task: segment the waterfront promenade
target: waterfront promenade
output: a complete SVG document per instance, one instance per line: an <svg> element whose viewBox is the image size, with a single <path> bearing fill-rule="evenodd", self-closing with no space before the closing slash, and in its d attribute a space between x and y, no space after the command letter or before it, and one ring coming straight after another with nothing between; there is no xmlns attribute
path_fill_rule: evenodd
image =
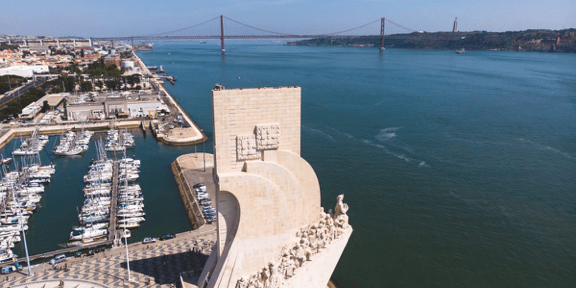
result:
<svg viewBox="0 0 576 288"><path fill-rule="evenodd" d="M191 118L182 108L177 102L175 98L164 88L162 79L150 71L141 59L137 55L136 51L132 50L137 63L144 75L148 75L152 86L157 89L168 98L169 103L165 103L172 109L176 109L179 114L183 116L183 121L187 124L185 128L174 128L164 133L161 130L156 136L161 142L172 145L190 145L200 143L206 141L208 138ZM162 123L157 123L158 126L162 126Z"/></svg>
<svg viewBox="0 0 576 288"><path fill-rule="evenodd" d="M126 263L126 246L112 248L103 252L94 255L77 258L68 258L65 262L57 264L55 269L47 263L32 265L33 276L27 276L27 267L20 272L16 272L0 277L0 287L47 287L57 287L62 279L65 287L77 287L81 284L85 287L126 287L169 287L175 283L180 282L180 275L194 282L208 257L216 240L216 224L207 224L196 230L180 233L174 239L162 241L150 244L134 243L129 245L129 253L130 281L128 281L128 269ZM90 286L90 283L98 284Z"/></svg>

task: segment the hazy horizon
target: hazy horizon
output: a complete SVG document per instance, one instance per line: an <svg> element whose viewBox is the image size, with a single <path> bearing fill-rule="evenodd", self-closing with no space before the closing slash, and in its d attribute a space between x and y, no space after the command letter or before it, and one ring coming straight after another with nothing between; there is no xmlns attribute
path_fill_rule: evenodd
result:
<svg viewBox="0 0 576 288"><path fill-rule="evenodd" d="M384 17L400 25L387 23L386 34L407 33L414 31L440 32L452 30L453 21L457 16L459 32L477 31L501 32L534 29L560 30L576 27L576 5L566 0L552 0L545 3L534 1L517 1L507 0L486 2L445 0L432 1L412 0L400 2L373 0L327 1L274 0L270 1L246 0L231 0L208 3L196 0L163 2L151 1L130 2L126 1L76 1L68 0L40 1L35 0L24 3L11 0L5 1L0 17L0 34L34 36L68 36L91 37L114 36L136 36L153 34L176 30L204 22L222 15L261 29L288 34L324 34L345 30L367 24L371 24L347 34L374 35L379 33L379 18ZM213 35L219 33L219 20L214 20L195 28L179 31L178 35ZM225 34L256 34L261 32L237 24L225 19Z"/></svg>

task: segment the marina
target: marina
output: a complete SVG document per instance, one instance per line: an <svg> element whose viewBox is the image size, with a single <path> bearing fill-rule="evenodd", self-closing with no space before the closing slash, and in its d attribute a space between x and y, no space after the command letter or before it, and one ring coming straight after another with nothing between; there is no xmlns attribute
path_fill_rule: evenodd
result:
<svg viewBox="0 0 576 288"><path fill-rule="evenodd" d="M171 172L167 169L166 173L157 173L152 166L142 167L140 173L155 174L160 183L148 178L140 179L138 186L132 184L124 188L130 177L120 176L131 174L119 171L130 167L130 162L138 164L137 160L122 160L123 154L116 153L119 157L116 170L118 175L106 184L95 182L97 186L86 187L83 177L86 170L71 167L89 167L104 149L94 149L95 144L103 133L98 132L90 144L93 148L78 158L59 157L52 159L55 167L72 170L66 171L57 168L50 185L46 186L46 191L29 223L28 236L28 247L31 261L41 260L60 253L73 253L77 251L112 245L115 239L119 239L125 227L139 228L131 232L130 242L137 242L148 236L156 236L170 232L181 232L190 230L192 226L185 217L186 213L178 193L166 194L162 192L168 189L174 192L178 189L174 182ZM154 218L145 217L146 222L141 221L144 213L138 214L138 208L131 205L132 211L125 209L116 215L115 202L110 202L110 217L105 217L107 228L106 236L86 241L70 239L74 227L79 228L80 221L78 213L86 200L108 197L115 200L114 193L127 191L123 199L126 205L139 196L141 189L140 185L144 185L149 197L140 200L141 204L152 201L162 201L172 207L167 211L157 206L147 207L146 215ZM137 149L157 151L151 155L141 155L148 161L169 166L169 159L182 153L182 148L160 145L151 137L143 138L144 134L140 130L132 129L131 133L136 134L135 141ZM22 243L17 243L13 249L19 257L19 262L23 263L24 248ZM38 156L44 161L49 161L48 154L43 153ZM127 155L137 154L137 150L129 149ZM56 226L43 224L55 222L65 224ZM103 151L113 159L114 152ZM58 137L50 137L50 143L56 142ZM11 154L5 148L3 154ZM108 193L106 187L112 187ZM20 142L16 138L13 143ZM100 171L101 175L105 168L104 167ZM7 147L15 145L10 143ZM9 169L14 169L13 164ZM97 187L102 189L92 189Z"/></svg>
<svg viewBox="0 0 576 288"><path fill-rule="evenodd" d="M17 259L17 263L40 261L54 255L77 252L102 247L116 246L146 238L139 231L151 231L145 226L135 233L130 230L140 228L145 221L144 198L140 184L132 183L139 179L140 161L126 156L126 152L134 154L137 140L149 142L151 138L146 139L146 129L151 129L156 139L168 144L190 144L207 139L192 120L162 87L162 78L174 83L175 78L162 73L149 81L167 100L170 110L179 112L171 117L146 121L126 119L114 119L103 121L80 121L79 111L69 115L72 121L54 124L55 116L48 122L41 115L35 119L43 119L37 124L33 121L24 125L4 125L0 132L0 147L4 147L2 154L13 156L2 158L2 194L0 230L0 262L7 266ZM39 197L50 182L56 167L62 161L67 164L71 161L88 164L88 173L80 178L81 182L67 177L65 185L83 182L85 186L79 189L69 188L43 194L53 196L63 192L82 191L83 196L82 205L75 206L77 216L63 219L62 214L70 216L72 213L47 213L54 215L53 219L44 218L51 199ZM53 229L41 237L30 237L29 241L22 244L22 236L34 234L49 227L40 223L71 222L75 217L78 222L69 226L68 237L57 236L58 241L46 241L49 233L55 237ZM164 125L166 118L194 132L181 133L175 137L171 131L175 125ZM59 209L70 211L69 207L61 206L71 204L70 199L79 197L75 196L58 202ZM190 229L190 223L184 224L184 231L171 224L172 232L185 231ZM132 136L133 128L142 128L137 133L141 138ZM84 103L87 98L81 97L73 103ZM56 182L47 187L51 191L60 181ZM170 218L165 215L152 223ZM41 161L49 162L50 166L41 166ZM93 153L88 150L90 146L95 146ZM28 219L35 220L29 226ZM92 157L88 163L85 157ZM172 198L176 203L176 193ZM30 257L22 258L24 254Z"/></svg>

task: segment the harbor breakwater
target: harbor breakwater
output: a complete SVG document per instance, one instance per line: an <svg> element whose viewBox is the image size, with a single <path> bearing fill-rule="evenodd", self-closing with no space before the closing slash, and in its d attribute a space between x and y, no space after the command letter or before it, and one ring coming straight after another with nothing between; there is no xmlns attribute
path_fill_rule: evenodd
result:
<svg viewBox="0 0 576 288"><path fill-rule="evenodd" d="M175 180L178 186L178 189L180 194L189 219L195 229L197 229L206 223L201 210L200 205L196 199L193 187L194 183L191 183L194 177L187 177L196 174L203 173L193 165L198 158L198 154L186 154L177 158L171 165L171 169L174 175Z"/></svg>

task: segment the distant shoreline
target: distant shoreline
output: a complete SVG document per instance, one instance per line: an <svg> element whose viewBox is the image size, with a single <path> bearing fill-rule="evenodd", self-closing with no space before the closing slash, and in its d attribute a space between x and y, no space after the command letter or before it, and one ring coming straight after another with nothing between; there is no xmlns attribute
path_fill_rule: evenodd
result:
<svg viewBox="0 0 576 288"><path fill-rule="evenodd" d="M385 36L384 48L430 49L448 49L455 50L460 49L484 51L508 51L576 53L576 28L559 30L534 30L499 32L476 31L470 32L415 32L408 34L394 34ZM288 42L286 45L297 46L337 46L360 47L379 47L381 39L377 34L370 36L346 37L328 37Z"/></svg>

